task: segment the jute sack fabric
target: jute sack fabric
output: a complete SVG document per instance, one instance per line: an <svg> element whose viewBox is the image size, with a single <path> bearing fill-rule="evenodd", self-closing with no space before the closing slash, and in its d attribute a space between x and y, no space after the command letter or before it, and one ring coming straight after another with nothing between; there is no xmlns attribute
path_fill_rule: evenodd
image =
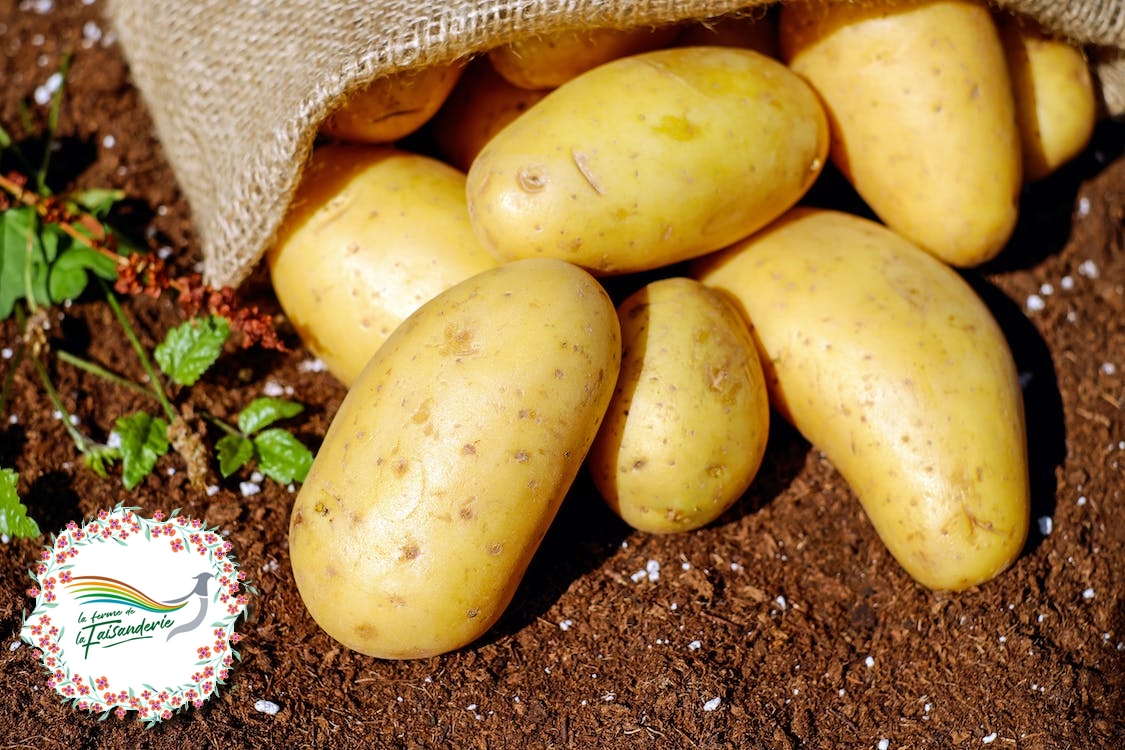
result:
<svg viewBox="0 0 1125 750"><path fill-rule="evenodd" d="M518 38L580 28L629 28L713 16L765 4L768 0L228 0L108 0L107 9L135 81L150 110L158 137L191 208L204 255L204 275L209 284L237 286L250 274L267 249L285 213L322 119L347 94L384 75L467 57ZM1030 14L1049 30L1093 48L1106 104L1111 112L1125 112L1125 0L998 0L996 5Z"/></svg>

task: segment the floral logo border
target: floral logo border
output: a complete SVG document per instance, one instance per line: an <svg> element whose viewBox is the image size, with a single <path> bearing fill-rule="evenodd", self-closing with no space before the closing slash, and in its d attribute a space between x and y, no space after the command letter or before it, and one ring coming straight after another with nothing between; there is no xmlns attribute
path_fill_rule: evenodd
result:
<svg viewBox="0 0 1125 750"><path fill-rule="evenodd" d="M225 683L236 660L241 661L240 653L232 647L243 637L234 630L237 619L246 613L250 595L258 594L234 559L231 544L214 528L206 528L201 520L179 515L179 508L166 517L158 509L149 520L135 514L139 507L124 507L121 502L110 511L103 510L82 525L71 521L44 549L34 570L28 571L35 584L25 592L37 600L31 615L25 615L20 637L33 647L35 659L41 660L48 676L47 685L58 692L64 704L107 718L111 713L123 719L130 710L138 712L138 720L150 727L192 706L199 707ZM64 629L52 622L50 611L57 605L56 587L67 584L83 547L98 544L114 543L125 546L133 536L142 536L147 540L166 538L172 553L196 554L206 557L219 584L211 603L224 614L209 626L212 638L197 647L199 658L191 675L185 674L178 685L160 687L144 684L139 692L132 686L116 689L105 676L72 674L61 643Z"/></svg>

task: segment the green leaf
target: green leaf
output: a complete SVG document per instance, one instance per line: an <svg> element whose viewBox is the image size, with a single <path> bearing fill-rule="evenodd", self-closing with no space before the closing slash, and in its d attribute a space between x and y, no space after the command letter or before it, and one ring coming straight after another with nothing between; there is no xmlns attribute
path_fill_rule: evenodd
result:
<svg viewBox="0 0 1125 750"><path fill-rule="evenodd" d="M85 465L98 476L104 479L108 478L108 466L115 461L121 460L122 456L119 449L106 446L96 446L88 449L83 457Z"/></svg>
<svg viewBox="0 0 1125 750"><path fill-rule="evenodd" d="M116 265L112 259L84 245L74 243L64 251L50 269L49 288L52 302L58 303L68 299L76 299L85 289L89 281L88 270L107 280L116 279Z"/></svg>
<svg viewBox="0 0 1125 750"><path fill-rule="evenodd" d="M255 436L253 440L258 457L258 468L262 473L283 484L287 484L294 481L304 482L313 461L313 453L290 433L280 428L270 428Z"/></svg>
<svg viewBox="0 0 1125 750"><path fill-rule="evenodd" d="M18 269L23 256L17 249L17 243L13 241L15 234L12 228L14 210L0 212L0 320L6 319L11 316L15 303L24 296L25 285L22 275Z"/></svg>
<svg viewBox="0 0 1125 750"><path fill-rule="evenodd" d="M154 356L161 369L177 384L189 386L194 385L202 375L217 359L230 333L229 323L223 318L212 315L206 317L188 321L170 330L164 341L154 349Z"/></svg>
<svg viewBox="0 0 1125 750"><path fill-rule="evenodd" d="M223 477L228 477L247 463L254 455L254 444L247 438L240 435L227 435L217 441L215 447Z"/></svg>
<svg viewBox="0 0 1125 750"><path fill-rule="evenodd" d="M18 475L13 469L0 469L0 535L10 537L27 538L40 536L41 532L36 521L26 515L27 509L20 501L17 491Z"/></svg>
<svg viewBox="0 0 1125 750"><path fill-rule="evenodd" d="M66 247L72 240L58 225L49 223L39 225L38 237L43 260L49 269L56 259L61 248Z"/></svg>
<svg viewBox="0 0 1125 750"><path fill-rule="evenodd" d="M238 422L239 428L244 434L249 435L277 421L294 416L302 412L304 408L300 403L284 399L268 397L261 397L254 400L243 409L238 416Z"/></svg>
<svg viewBox="0 0 1125 750"><path fill-rule="evenodd" d="M39 237L39 221L33 207L24 206L13 208L0 212L0 320L10 316L16 301L30 297L37 303L49 304L46 281L48 268L43 253L43 247Z"/></svg>
<svg viewBox="0 0 1125 750"><path fill-rule="evenodd" d="M125 198L125 191L118 189L111 189L94 188L73 192L69 197L81 207L97 218L102 219L111 211L114 206Z"/></svg>
<svg viewBox="0 0 1125 750"><path fill-rule="evenodd" d="M123 481L126 488L131 490L152 472L158 459L168 451L169 447L167 436L168 425L166 421L143 412L137 412L129 416L116 419L114 430L121 439L120 451L122 460Z"/></svg>

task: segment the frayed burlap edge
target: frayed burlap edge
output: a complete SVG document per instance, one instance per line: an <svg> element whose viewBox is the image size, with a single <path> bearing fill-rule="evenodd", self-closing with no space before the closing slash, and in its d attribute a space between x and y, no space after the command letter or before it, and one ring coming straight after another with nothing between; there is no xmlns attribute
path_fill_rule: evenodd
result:
<svg viewBox="0 0 1125 750"><path fill-rule="evenodd" d="M109 0L106 11L155 124L157 135L190 206L203 251L205 280L216 285L238 285L250 274L270 244L288 206L320 123L333 106L351 91L389 73L464 58L518 38L582 27L639 27L713 16L769 3L765 0L418 0ZM1090 0L1062 3L1051 0L1001 0L997 5L1030 14L1048 29L1081 44L1100 47L1099 70L1106 105L1112 113L1125 111L1121 49L1125 47L1125 0Z"/></svg>

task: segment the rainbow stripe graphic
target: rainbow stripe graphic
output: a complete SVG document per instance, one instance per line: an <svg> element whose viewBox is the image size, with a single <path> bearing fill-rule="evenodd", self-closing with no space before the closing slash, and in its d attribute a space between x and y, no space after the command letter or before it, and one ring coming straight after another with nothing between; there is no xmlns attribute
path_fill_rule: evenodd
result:
<svg viewBox="0 0 1125 750"><path fill-rule="evenodd" d="M175 604L166 604L153 599L138 589L126 583L113 578L98 576L76 576L65 586L74 594L76 601L82 604L103 603L135 608L155 613L169 613L181 609L189 602L185 600Z"/></svg>

